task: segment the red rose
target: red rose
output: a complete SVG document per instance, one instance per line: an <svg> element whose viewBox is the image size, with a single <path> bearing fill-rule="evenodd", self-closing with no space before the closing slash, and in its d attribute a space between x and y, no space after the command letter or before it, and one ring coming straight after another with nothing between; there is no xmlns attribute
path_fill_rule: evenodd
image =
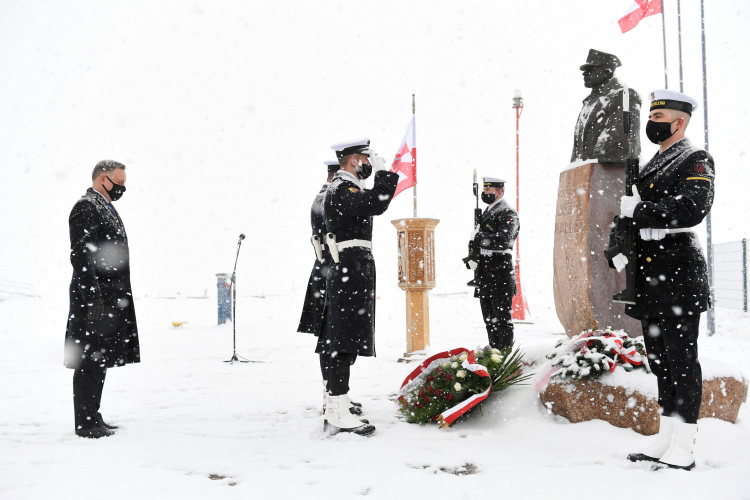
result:
<svg viewBox="0 0 750 500"><path fill-rule="evenodd" d="M453 395L451 393L447 393L445 396L446 400L451 401L453 399Z"/></svg>
<svg viewBox="0 0 750 500"><path fill-rule="evenodd" d="M425 403L429 403L431 400L431 398L429 397L425 397L424 400Z"/></svg>
<svg viewBox="0 0 750 500"><path fill-rule="evenodd" d="M453 380L452 379L453 377L449 374L447 374L446 376L446 380L449 382Z"/></svg>
<svg viewBox="0 0 750 500"><path fill-rule="evenodd" d="M435 392L435 396L438 396L442 395L443 392L439 389L436 389Z"/></svg>
<svg viewBox="0 0 750 500"><path fill-rule="evenodd" d="M435 378L434 376L430 376L426 378L426 382L430 382L436 379Z"/></svg>
<svg viewBox="0 0 750 500"><path fill-rule="evenodd" d="M423 405L419 404L418 402L415 406L418 410L419 409L423 408Z"/></svg>
<svg viewBox="0 0 750 500"><path fill-rule="evenodd" d="M431 386L430 385L427 389L428 392L431 392L435 389Z"/></svg>
<svg viewBox="0 0 750 500"><path fill-rule="evenodd" d="M436 372L438 373L442 373L442 370L440 368L436 368Z"/></svg>

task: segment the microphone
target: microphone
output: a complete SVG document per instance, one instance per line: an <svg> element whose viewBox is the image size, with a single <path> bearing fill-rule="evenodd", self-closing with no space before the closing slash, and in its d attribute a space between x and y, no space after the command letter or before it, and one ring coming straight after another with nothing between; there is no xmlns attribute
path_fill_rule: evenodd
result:
<svg viewBox="0 0 750 500"><path fill-rule="evenodd" d="M245 234L240 234L239 238L241 239L239 240L244 240L245 238Z"/></svg>

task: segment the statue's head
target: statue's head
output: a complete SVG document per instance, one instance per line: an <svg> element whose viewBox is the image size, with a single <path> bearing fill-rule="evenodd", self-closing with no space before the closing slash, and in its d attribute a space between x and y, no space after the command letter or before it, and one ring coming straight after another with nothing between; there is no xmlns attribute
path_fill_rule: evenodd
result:
<svg viewBox="0 0 750 500"><path fill-rule="evenodd" d="M620 60L614 55L595 50L596 49L590 49L586 63L579 68L583 73L585 87L590 88L595 88L608 82L613 77L615 69L621 65Z"/></svg>

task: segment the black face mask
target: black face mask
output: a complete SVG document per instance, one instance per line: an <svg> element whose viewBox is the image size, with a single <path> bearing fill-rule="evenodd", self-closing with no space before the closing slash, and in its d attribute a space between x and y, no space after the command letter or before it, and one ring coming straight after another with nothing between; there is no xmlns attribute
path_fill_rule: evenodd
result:
<svg viewBox="0 0 750 500"><path fill-rule="evenodd" d="M481 198L483 202L487 204L491 204L495 202L496 201L495 196L497 196L493 193L482 192L481 194Z"/></svg>
<svg viewBox="0 0 750 500"><path fill-rule="evenodd" d="M106 176L109 181L113 183L113 189L108 189L103 186L108 195L112 201L116 201L120 199L126 190L125 186L119 185L115 183L107 176Z"/></svg>
<svg viewBox="0 0 750 500"><path fill-rule="evenodd" d="M371 175L372 171L372 166L373 165L369 164L360 163L360 165L355 168L356 171L359 177L359 178L363 180L368 178Z"/></svg>
<svg viewBox="0 0 750 500"><path fill-rule="evenodd" d="M671 130L671 125L675 120L672 122L656 122L649 120L646 127L646 134L649 140L654 144L658 144L670 138L674 134Z"/></svg>

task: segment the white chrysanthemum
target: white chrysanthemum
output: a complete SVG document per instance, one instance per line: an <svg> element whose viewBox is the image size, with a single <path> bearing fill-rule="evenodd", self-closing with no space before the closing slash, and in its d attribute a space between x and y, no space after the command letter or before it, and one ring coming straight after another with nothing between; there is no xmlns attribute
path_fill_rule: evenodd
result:
<svg viewBox="0 0 750 500"><path fill-rule="evenodd" d="M465 378L466 374L466 371L464 370L459 370L456 374L457 377L461 378Z"/></svg>
<svg viewBox="0 0 750 500"><path fill-rule="evenodd" d="M456 383L454 386L454 388L456 391L460 391L462 388L462 387L460 383Z"/></svg>
<svg viewBox="0 0 750 500"><path fill-rule="evenodd" d="M491 360L496 363L500 363L501 362L501 358L499 354L493 353L491 356Z"/></svg>
<svg viewBox="0 0 750 500"><path fill-rule="evenodd" d="M463 353L459 358L459 361L463 362L464 361L468 358L468 354L467 353Z"/></svg>

